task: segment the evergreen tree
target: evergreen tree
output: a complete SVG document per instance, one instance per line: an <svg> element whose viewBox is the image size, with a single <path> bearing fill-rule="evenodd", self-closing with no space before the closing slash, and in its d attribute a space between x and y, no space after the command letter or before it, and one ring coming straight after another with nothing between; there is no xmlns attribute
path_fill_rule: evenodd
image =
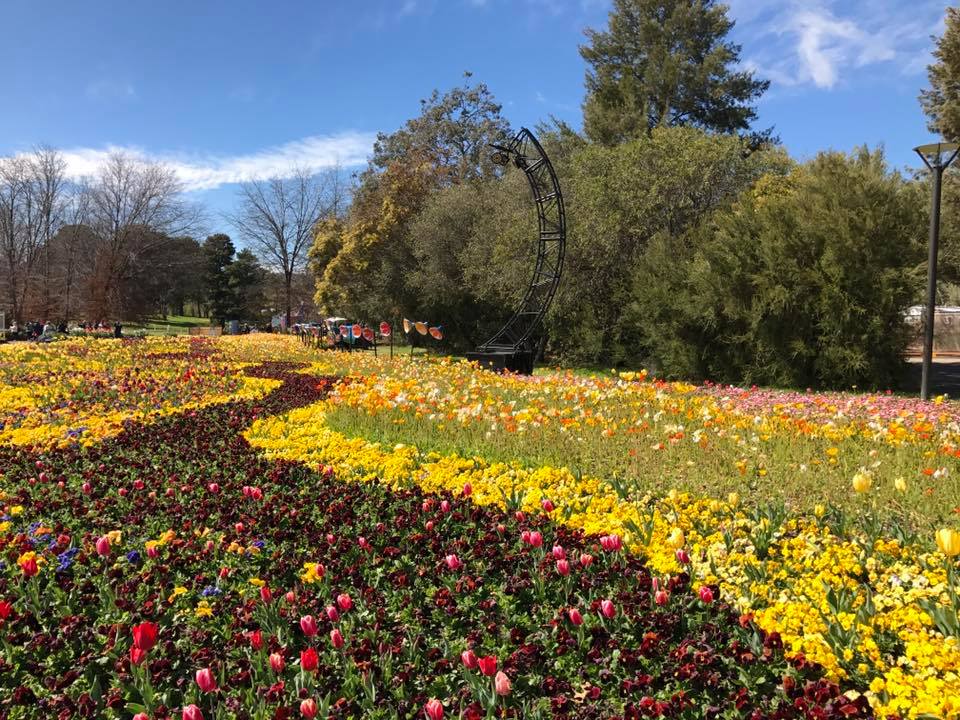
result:
<svg viewBox="0 0 960 720"><path fill-rule="evenodd" d="M230 289L231 305L229 311L230 319L252 322L258 320L260 316L260 311L264 305L264 286L265 274L256 257L249 249L244 249L237 254L235 259L227 268L228 284Z"/></svg>
<svg viewBox="0 0 960 720"><path fill-rule="evenodd" d="M235 248L229 236L222 234L215 234L207 237L203 245L204 269L204 282L210 318L221 325L229 317L233 304L233 292L230 285L230 278L229 269L234 257Z"/></svg>
<svg viewBox="0 0 960 720"><path fill-rule="evenodd" d="M589 138L603 144L612 145L647 134L655 127L687 125L722 133L747 132L756 116L753 104L769 86L769 81L755 79L752 72L735 70L742 48L726 39L734 23L727 17L727 6L711 0L615 0L607 31L587 30L588 44L580 47L580 53L589 66L586 77L587 96L584 105L584 127ZM751 135L756 144L769 139L770 130Z"/></svg>
<svg viewBox="0 0 960 720"><path fill-rule="evenodd" d="M953 142L960 140L960 8L950 7L946 11L944 34L936 42L936 48L933 54L936 60L928 69L929 89L921 92L920 101L924 111L928 118L928 129Z"/></svg>

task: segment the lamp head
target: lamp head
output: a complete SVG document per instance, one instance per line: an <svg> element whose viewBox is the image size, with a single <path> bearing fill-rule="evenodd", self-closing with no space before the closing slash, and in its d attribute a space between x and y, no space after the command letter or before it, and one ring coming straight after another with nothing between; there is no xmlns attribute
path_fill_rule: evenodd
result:
<svg viewBox="0 0 960 720"><path fill-rule="evenodd" d="M929 143L915 147L914 150L922 159L928 168L946 167L951 163L956 156L960 146L956 143L938 142L936 143ZM946 160L944 163L944 156L946 156Z"/></svg>

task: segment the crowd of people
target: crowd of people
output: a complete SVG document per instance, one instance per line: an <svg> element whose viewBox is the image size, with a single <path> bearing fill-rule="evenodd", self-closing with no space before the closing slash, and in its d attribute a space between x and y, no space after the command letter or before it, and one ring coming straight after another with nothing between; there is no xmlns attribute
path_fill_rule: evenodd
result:
<svg viewBox="0 0 960 720"><path fill-rule="evenodd" d="M15 320L5 332L7 340L24 340L42 342L49 342L59 335L86 333L104 336L112 333L113 338L122 338L122 325L118 320L112 326L104 322L82 322L69 325L65 320L56 325L51 322L28 321L20 325Z"/></svg>

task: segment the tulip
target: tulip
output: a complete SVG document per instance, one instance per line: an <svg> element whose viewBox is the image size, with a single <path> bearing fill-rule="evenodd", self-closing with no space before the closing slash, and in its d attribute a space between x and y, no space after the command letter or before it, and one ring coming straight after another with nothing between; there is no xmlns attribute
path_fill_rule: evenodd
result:
<svg viewBox="0 0 960 720"><path fill-rule="evenodd" d="M700 587L699 592L699 597L702 602L706 604L712 603L714 599L714 595L712 591L709 587L704 585Z"/></svg>
<svg viewBox="0 0 960 720"><path fill-rule="evenodd" d="M446 513L450 512L451 508L451 504L448 500L444 499L440 504L440 508L442 513Z"/></svg>
<svg viewBox="0 0 960 720"><path fill-rule="evenodd" d="M12 614L13 608L13 604L8 601L4 600L0 602L0 621L6 620Z"/></svg>
<svg viewBox="0 0 960 720"><path fill-rule="evenodd" d="M544 499L541 503L543 510L548 513L552 512L555 508L553 502L548 499Z"/></svg>
<svg viewBox="0 0 960 720"><path fill-rule="evenodd" d="M214 692L217 688L217 683L210 669L208 668L204 668L196 671L195 678L197 684L202 692Z"/></svg>
<svg viewBox="0 0 960 720"><path fill-rule="evenodd" d="M732 508L736 508L739 504L740 500L739 494L735 492L728 493L728 503Z"/></svg>
<svg viewBox="0 0 960 720"><path fill-rule="evenodd" d="M96 540L95 546L97 554L102 557L108 557L111 552L111 547L109 537L103 536Z"/></svg>
<svg viewBox="0 0 960 720"><path fill-rule="evenodd" d="M159 550L156 546L152 545L146 549L146 551L149 558L154 559L158 558L160 553L159 554Z"/></svg>
<svg viewBox="0 0 960 720"><path fill-rule="evenodd" d="M678 562L682 564L690 564L690 559L689 555L685 549L681 548L675 551L675 556Z"/></svg>
<svg viewBox="0 0 960 720"><path fill-rule="evenodd" d="M311 672L317 669L318 665L318 654L315 649L311 647L300 652L300 661L301 669L306 672Z"/></svg>
<svg viewBox="0 0 960 720"><path fill-rule="evenodd" d="M462 563L459 559L456 554L448 554L445 558L445 562L448 569L452 571L458 570L462 567Z"/></svg>
<svg viewBox="0 0 960 720"><path fill-rule="evenodd" d="M237 522L234 527L236 532L239 534L239 533L243 533L245 527L243 523L241 522Z"/></svg>
<svg viewBox="0 0 960 720"><path fill-rule="evenodd" d="M481 673L486 676L491 677L497 672L497 660L496 656L486 656L477 660Z"/></svg>
<svg viewBox="0 0 960 720"><path fill-rule="evenodd" d="M147 658L147 652L133 645L130 649L129 653L131 665L138 666Z"/></svg>
<svg viewBox="0 0 960 720"><path fill-rule="evenodd" d="M504 672L500 671L496 675L494 681L494 687L497 694L501 696L505 696L509 694L511 689L511 684L507 675Z"/></svg>
<svg viewBox="0 0 960 720"><path fill-rule="evenodd" d="M429 500L424 500L421 507L423 513L427 513L431 510L432 506L432 502Z"/></svg>
<svg viewBox="0 0 960 720"><path fill-rule="evenodd" d="M313 637L317 634L318 630L316 621L312 615L306 615L300 618L300 626L304 634L308 637Z"/></svg>
<svg viewBox="0 0 960 720"><path fill-rule="evenodd" d="M580 558L579 556L579 561L582 567L586 568L590 566L593 561L593 556L589 554L585 553L581 553Z"/></svg>
<svg viewBox="0 0 960 720"><path fill-rule="evenodd" d="M524 522L525 518L525 514L521 511L517 510L519 511L515 511L514 517L515 517L516 522L520 523Z"/></svg>
<svg viewBox="0 0 960 720"><path fill-rule="evenodd" d="M463 496L468 497L472 495L472 485L469 483L465 483L462 492Z"/></svg>
<svg viewBox="0 0 960 720"><path fill-rule="evenodd" d="M336 607L332 605L328 605L325 610L327 616L330 621L335 622L339 620L339 613Z"/></svg>
<svg viewBox="0 0 960 720"><path fill-rule="evenodd" d="M616 608L612 601L606 599L601 602L600 609L601 613L605 618L609 619L613 618L616 614Z"/></svg>
<svg viewBox="0 0 960 720"><path fill-rule="evenodd" d="M182 715L182 720L204 720L203 714L198 706L191 704L183 708Z"/></svg>
<svg viewBox="0 0 960 720"><path fill-rule="evenodd" d="M462 652L460 656L463 664L468 669L475 669L479 663L476 655L473 650L468 649Z"/></svg>
<svg viewBox="0 0 960 720"><path fill-rule="evenodd" d="M537 548L541 547L543 542L542 534L538 531L532 531L530 534L530 539L529 541L531 546Z"/></svg>
<svg viewBox="0 0 960 720"><path fill-rule="evenodd" d="M425 525L425 529L429 532L433 530L435 523L431 520L427 521Z"/></svg>
<svg viewBox="0 0 960 720"><path fill-rule="evenodd" d="M669 545L675 549L679 549L683 547L685 543L685 537L683 531L679 528L674 528L668 537L667 541Z"/></svg>
<svg viewBox="0 0 960 720"><path fill-rule="evenodd" d="M360 536L358 539L358 544L361 549L368 551L373 548L364 536Z"/></svg>
<svg viewBox="0 0 960 720"><path fill-rule="evenodd" d="M92 491L92 487L91 483L87 481L82 484L82 492L89 495Z"/></svg>
<svg viewBox="0 0 960 720"><path fill-rule="evenodd" d="M570 574L570 566L568 561L564 559L556 561L556 567L557 571L560 575L565 577Z"/></svg>
<svg viewBox="0 0 960 720"><path fill-rule="evenodd" d="M285 666L285 661L283 656L278 653L272 653L269 657L270 666L273 671L278 674L284 670Z"/></svg>
<svg viewBox="0 0 960 720"><path fill-rule="evenodd" d="M442 720L444 713L443 707L439 700L435 699L431 699L426 704L424 710L429 720Z"/></svg>
<svg viewBox="0 0 960 720"><path fill-rule="evenodd" d="M498 523L496 526L496 531L501 535L505 533L506 531L506 527L503 523Z"/></svg>
<svg viewBox="0 0 960 720"><path fill-rule="evenodd" d="M309 698L302 701L300 705L300 710L302 717L310 719L316 717L318 710L318 706L315 700L311 698Z"/></svg>
<svg viewBox="0 0 960 720"><path fill-rule="evenodd" d="M145 486L144 480L138 479L134 481L134 488L137 490L143 490Z"/></svg>
<svg viewBox="0 0 960 720"><path fill-rule="evenodd" d="M251 645L253 649L258 651L262 649L263 645L263 639L262 632L259 628L258 630L252 632L249 637Z"/></svg>
<svg viewBox="0 0 960 720"><path fill-rule="evenodd" d="M221 579L225 579L229 576L231 571L230 568L225 566L221 568L219 572L219 576Z"/></svg>
<svg viewBox="0 0 960 720"><path fill-rule="evenodd" d="M31 557L18 562L24 576L29 578L37 575L39 571L38 563L35 558Z"/></svg>
<svg viewBox="0 0 960 720"><path fill-rule="evenodd" d="M660 606L666 605L669 599L669 594L664 590L658 590L654 596L654 600L657 605Z"/></svg>
<svg viewBox="0 0 960 720"><path fill-rule="evenodd" d="M327 533L325 537L327 543L332 545L335 541L335 536L331 533Z"/></svg>
<svg viewBox="0 0 960 720"><path fill-rule="evenodd" d="M906 480L902 477L897 477L894 482L894 486L897 491L904 494L907 490L907 485Z"/></svg>
<svg viewBox="0 0 960 720"><path fill-rule="evenodd" d="M265 603L270 603L272 600L272 593L267 585L265 585L260 588L260 594L261 600Z"/></svg>
<svg viewBox="0 0 960 720"><path fill-rule="evenodd" d="M521 533L521 542L524 544L530 544L530 530L523 530Z"/></svg>
<svg viewBox="0 0 960 720"><path fill-rule="evenodd" d="M127 488L119 488L118 493L121 497L125 497L129 494Z"/></svg>
<svg viewBox="0 0 960 720"><path fill-rule="evenodd" d="M567 614L570 621L573 625L578 626L582 625L583 621L583 618L580 612L577 608L572 608L568 610Z"/></svg>
<svg viewBox="0 0 960 720"><path fill-rule="evenodd" d="M158 631L158 625L152 622L144 622L132 627L132 633L135 647L148 653L156 643Z"/></svg>
<svg viewBox="0 0 960 720"><path fill-rule="evenodd" d="M602 536L600 539L601 547L608 552L618 552L622 547L622 540L619 535L615 534Z"/></svg>
<svg viewBox="0 0 960 720"><path fill-rule="evenodd" d="M860 494L868 492L871 488L872 484L872 479L869 473L863 472L858 472L853 476L852 483L853 489Z"/></svg>
<svg viewBox="0 0 960 720"><path fill-rule="evenodd" d="M554 545L551 552L554 559L557 560L561 560L566 558L565 552L562 546L558 545Z"/></svg>
<svg viewBox="0 0 960 720"><path fill-rule="evenodd" d="M146 713L140 712L142 713L138 713L133 716L132 720L150 720L148 715Z"/></svg>
<svg viewBox="0 0 960 720"><path fill-rule="evenodd" d="M211 553L214 549L215 548L215 544L213 540L207 540L205 544L205 550L207 553Z"/></svg>
<svg viewBox="0 0 960 720"><path fill-rule="evenodd" d="M341 610L345 611L349 611L352 607L352 600L349 594L343 593L337 596L336 600L338 605Z"/></svg>
<svg viewBox="0 0 960 720"><path fill-rule="evenodd" d="M250 497L251 491L252 490L251 486L247 485L246 485L242 487L242 495L245 497Z"/></svg>
<svg viewBox="0 0 960 720"><path fill-rule="evenodd" d="M288 604L294 604L296 601L296 593L292 590L288 590L285 594L284 598Z"/></svg>
<svg viewBox="0 0 960 720"><path fill-rule="evenodd" d="M254 487L251 492L251 498L256 501L260 501L263 497L263 491L258 487Z"/></svg>
<svg viewBox="0 0 960 720"><path fill-rule="evenodd" d="M960 532L947 528L942 528L936 534L936 543L939 550L947 557L951 558L960 555Z"/></svg>
<svg viewBox="0 0 960 720"><path fill-rule="evenodd" d="M339 629L334 628L330 633L330 637L331 643L335 649L339 649L343 647L344 643L344 639Z"/></svg>

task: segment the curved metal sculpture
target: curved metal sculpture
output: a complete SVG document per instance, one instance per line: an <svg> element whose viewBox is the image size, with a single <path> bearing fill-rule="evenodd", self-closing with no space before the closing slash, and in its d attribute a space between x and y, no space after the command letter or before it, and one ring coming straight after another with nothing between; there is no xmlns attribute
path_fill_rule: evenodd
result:
<svg viewBox="0 0 960 720"><path fill-rule="evenodd" d="M467 357L495 369L504 369L527 374L532 373L538 344L537 332L556 292L562 273L566 234L564 204L558 181L550 160L533 134L527 128L522 128L507 145L491 145L495 151L492 158L494 163L505 166L511 163L524 172L530 185L538 216L539 240L533 274L523 297L512 316L496 334Z"/></svg>

